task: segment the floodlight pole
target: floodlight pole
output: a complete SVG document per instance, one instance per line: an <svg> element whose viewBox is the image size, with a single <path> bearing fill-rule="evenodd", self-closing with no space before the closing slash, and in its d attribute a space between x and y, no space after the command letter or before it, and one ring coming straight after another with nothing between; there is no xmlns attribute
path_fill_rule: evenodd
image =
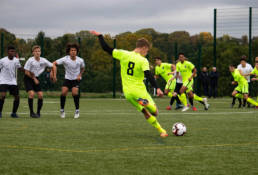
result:
<svg viewBox="0 0 258 175"><path fill-rule="evenodd" d="M249 63L250 63L254 62L252 60L252 7L249 7Z"/></svg>

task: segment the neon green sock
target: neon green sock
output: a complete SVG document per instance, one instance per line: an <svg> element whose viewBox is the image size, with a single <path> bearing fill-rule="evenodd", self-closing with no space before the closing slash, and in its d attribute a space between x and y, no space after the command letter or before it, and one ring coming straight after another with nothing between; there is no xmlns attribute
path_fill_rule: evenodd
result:
<svg viewBox="0 0 258 175"><path fill-rule="evenodd" d="M238 93L234 96L237 98L238 98L242 99L243 97L243 95L239 93Z"/></svg>
<svg viewBox="0 0 258 175"><path fill-rule="evenodd" d="M184 93L180 95L178 95L178 96L180 100L184 106L187 106L187 101L185 93Z"/></svg>
<svg viewBox="0 0 258 175"><path fill-rule="evenodd" d="M160 125L156 118L153 116L151 116L147 119L148 123L149 123L154 127L161 133L166 132Z"/></svg>
<svg viewBox="0 0 258 175"><path fill-rule="evenodd" d="M171 98L173 95L170 91L167 95L167 96Z"/></svg>
<svg viewBox="0 0 258 175"><path fill-rule="evenodd" d="M203 102L203 98L198 96L195 94L194 95L194 100Z"/></svg>
<svg viewBox="0 0 258 175"><path fill-rule="evenodd" d="M154 113L158 110L157 109L156 105L153 105L149 103L146 107L146 108L149 112L153 114Z"/></svg>
<svg viewBox="0 0 258 175"><path fill-rule="evenodd" d="M248 102L254 105L254 106L258 106L258 102L257 102L251 98L247 98L247 102Z"/></svg>

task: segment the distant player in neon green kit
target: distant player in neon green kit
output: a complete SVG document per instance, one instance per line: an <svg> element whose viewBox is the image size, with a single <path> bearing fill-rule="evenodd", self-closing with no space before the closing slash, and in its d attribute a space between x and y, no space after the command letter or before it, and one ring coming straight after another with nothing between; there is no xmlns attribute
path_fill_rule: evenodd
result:
<svg viewBox="0 0 258 175"><path fill-rule="evenodd" d="M195 76L197 71L195 67L191 62L187 61L184 55L184 53L179 53L179 61L176 65L177 76L179 76L179 72L180 73L182 77L183 85L180 90L180 93L179 98L184 106L183 110L182 110L183 112L188 110L189 108L187 105L187 101L185 93L187 93L188 97L189 97L189 101L192 106L193 110L197 110L196 109L193 105L193 99L198 101L205 106L205 110L208 110L209 105L207 102L207 98L202 98L193 93L193 85L194 81L193 79Z"/></svg>
<svg viewBox="0 0 258 175"><path fill-rule="evenodd" d="M250 75L253 75L255 77L251 79L252 81L258 81L258 61L255 62L255 67L252 72L250 73ZM258 57L257 57L258 58ZM257 60L258 60L258 59Z"/></svg>
<svg viewBox="0 0 258 175"><path fill-rule="evenodd" d="M254 100L253 99L248 97L248 83L246 79L242 74L241 70L236 69L234 65L230 65L229 67L229 71L230 71L234 79L235 83L233 82L235 84L237 83L238 85L234 90L231 95L237 98L244 98L248 102L252 104L257 107L258 107L258 103Z"/></svg>
<svg viewBox="0 0 258 175"><path fill-rule="evenodd" d="M172 78L174 73L176 72L176 67L174 64L164 63L162 61L160 57L157 57L153 60L155 60L155 65L156 63L155 70L155 79L159 78L160 75L166 82L165 91L164 89L164 94L168 96L169 97L174 99L170 101L178 100L177 101L178 105L182 104L181 103L176 93L174 92L176 88L176 79L175 79L171 81ZM167 110L171 110L171 108L172 104L169 105L171 106L167 106Z"/></svg>
<svg viewBox="0 0 258 175"><path fill-rule="evenodd" d="M257 62L256 60L255 65L255 66L253 70L250 74L244 75L245 76L253 75L254 77L250 80L253 81L258 81L258 57L256 57ZM257 97L257 102L258 100L258 95Z"/></svg>
<svg viewBox="0 0 258 175"><path fill-rule="evenodd" d="M124 50L110 48L104 40L103 36L99 33L95 31L90 32L98 37L101 45L104 51L105 51L120 61L122 82L124 95L129 102L137 108L137 110L142 112L149 123L159 131L161 137L167 137L168 135L165 129L162 128L157 120L154 116L158 116L158 110L156 105L147 91L145 85L143 81L145 76L149 81L157 90L157 95L162 97L163 93L160 88L158 88L157 84L153 76L151 75L149 67L149 61L143 56L146 56L151 46L147 40L143 38L138 40L136 44L136 48L132 51L128 51Z"/></svg>

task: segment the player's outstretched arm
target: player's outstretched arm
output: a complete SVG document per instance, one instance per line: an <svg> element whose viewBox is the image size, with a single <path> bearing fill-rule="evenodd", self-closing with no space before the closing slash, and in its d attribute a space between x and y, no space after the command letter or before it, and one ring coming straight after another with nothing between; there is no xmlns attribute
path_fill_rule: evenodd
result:
<svg viewBox="0 0 258 175"><path fill-rule="evenodd" d="M107 43L105 41L102 34L98 32L95 31L91 31L90 33L98 37L99 40L101 45L102 49L111 55L112 55L112 53L114 49L114 48L109 47Z"/></svg>
<svg viewBox="0 0 258 175"><path fill-rule="evenodd" d="M50 74L50 79L54 82L58 81L57 80L56 76L57 68L56 64L53 63L52 68Z"/></svg>
<svg viewBox="0 0 258 175"><path fill-rule="evenodd" d="M197 72L197 69L195 68L191 71L193 72L190 78L189 79L190 82L193 78L193 76L194 78Z"/></svg>
<svg viewBox="0 0 258 175"><path fill-rule="evenodd" d="M81 68L80 71L80 73L77 77L77 81L80 81L82 79L82 75L85 70L85 68Z"/></svg>
<svg viewBox="0 0 258 175"><path fill-rule="evenodd" d="M57 62L55 61L54 60L52 69L50 75L51 76L53 77L51 77L54 83L55 82L57 81L56 73L57 75Z"/></svg>
<svg viewBox="0 0 258 175"><path fill-rule="evenodd" d="M246 76L244 77L252 75L252 73L247 73L249 74L242 74L242 76Z"/></svg>

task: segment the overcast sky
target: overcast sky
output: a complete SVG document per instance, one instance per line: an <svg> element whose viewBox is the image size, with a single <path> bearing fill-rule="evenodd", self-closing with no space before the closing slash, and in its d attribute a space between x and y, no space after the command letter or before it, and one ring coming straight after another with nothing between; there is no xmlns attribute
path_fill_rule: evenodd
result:
<svg viewBox="0 0 258 175"><path fill-rule="evenodd" d="M0 0L0 28L4 28L16 34L20 37L27 37L35 35L40 31L44 31L47 36L55 37L67 33L74 33L83 30L90 30L94 29L104 33L109 33L113 35L123 32L130 31L135 31L144 28L154 28L156 31L169 33L178 30L185 30L193 34L204 31L213 32L213 8L219 8L254 7L258 7L258 0Z"/></svg>

